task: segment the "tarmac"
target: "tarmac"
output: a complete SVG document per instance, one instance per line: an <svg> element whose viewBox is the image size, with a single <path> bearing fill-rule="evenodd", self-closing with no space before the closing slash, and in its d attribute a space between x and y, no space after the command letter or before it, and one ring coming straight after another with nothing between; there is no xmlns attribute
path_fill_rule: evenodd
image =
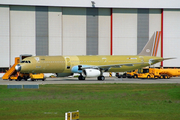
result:
<svg viewBox="0 0 180 120"><path fill-rule="evenodd" d="M179 84L180 82L180 77L175 77L168 79L142 79L126 78L122 78L110 77L106 77L104 81L98 81L97 78L86 78L86 80L78 80L78 78L74 77L65 77L61 78L46 78L46 80L44 81L40 80L36 81L32 81L30 80L26 81L22 80L23 81L19 81L11 80L13 81L6 80L2 80L4 79L0 78L0 85L34 85L54 84L104 84L108 83L112 84L117 83L127 83L144 84L168 84L166 83L175 84Z"/></svg>

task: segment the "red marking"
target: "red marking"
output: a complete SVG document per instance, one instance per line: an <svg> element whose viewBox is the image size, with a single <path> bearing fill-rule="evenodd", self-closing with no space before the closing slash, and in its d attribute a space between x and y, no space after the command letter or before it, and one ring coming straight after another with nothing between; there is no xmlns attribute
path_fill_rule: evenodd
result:
<svg viewBox="0 0 180 120"><path fill-rule="evenodd" d="M111 37L110 40L111 38L110 43L110 55L113 55L113 9L111 7L111 24L110 22L111 26L111 30L110 35L111 33Z"/></svg>
<svg viewBox="0 0 180 120"><path fill-rule="evenodd" d="M163 9L161 9L161 57L163 57ZM161 67L163 67L163 60L161 63Z"/></svg>
<svg viewBox="0 0 180 120"><path fill-rule="evenodd" d="M159 34L158 38L156 51L155 56L157 55L157 52L159 44L161 33L162 32L158 32Z"/></svg>
<svg viewBox="0 0 180 120"><path fill-rule="evenodd" d="M157 43L158 32L157 30L156 35L154 46L153 52L153 56L155 56L155 52L157 45L156 47Z"/></svg>

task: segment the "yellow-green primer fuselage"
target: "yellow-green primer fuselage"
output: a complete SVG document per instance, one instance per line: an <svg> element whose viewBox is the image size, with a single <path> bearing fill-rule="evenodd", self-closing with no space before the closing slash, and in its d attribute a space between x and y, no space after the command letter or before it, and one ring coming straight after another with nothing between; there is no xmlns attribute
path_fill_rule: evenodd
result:
<svg viewBox="0 0 180 120"><path fill-rule="evenodd" d="M154 60L158 59L162 59L161 61L164 59L160 57L150 56L145 56L131 55L133 56L125 55L119 55L109 56L111 55L104 56L98 55L96 56L40 56L28 57L24 59L23 58L23 63L20 63L21 68L20 72L25 73L72 73L72 70L73 66L81 65L92 66L97 66L103 68L109 68L105 71L112 72L120 72L132 70L140 68L147 66L149 66L149 61L153 59ZM132 66L124 65L121 64L134 64ZM155 62L151 64L154 64L158 62ZM116 66L112 66L114 65L118 65ZM119 65L120 63L120 66L117 66Z"/></svg>

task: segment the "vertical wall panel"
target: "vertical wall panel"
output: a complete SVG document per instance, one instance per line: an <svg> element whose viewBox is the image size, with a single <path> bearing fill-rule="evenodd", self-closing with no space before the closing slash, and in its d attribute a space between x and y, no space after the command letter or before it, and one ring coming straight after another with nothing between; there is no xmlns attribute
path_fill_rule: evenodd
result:
<svg viewBox="0 0 180 120"><path fill-rule="evenodd" d="M63 46L63 55L86 55L86 8L63 8L63 40L62 44L63 42L62 48Z"/></svg>
<svg viewBox="0 0 180 120"><path fill-rule="evenodd" d="M137 25L138 23L137 30L137 54L139 54L142 50L146 44L149 39L149 9L138 9L138 19L137 23L138 21Z"/></svg>
<svg viewBox="0 0 180 120"><path fill-rule="evenodd" d="M98 51L98 55L110 55L110 9L106 9L100 8L99 11L99 15L98 22L99 20L98 24L99 22L98 30L99 28L98 35L98 42L99 40L98 46L99 44L98 49L99 47Z"/></svg>
<svg viewBox="0 0 180 120"><path fill-rule="evenodd" d="M11 44L11 65L14 64L14 57L19 57L20 54L30 54L35 55L35 7L21 6L10 6L10 24Z"/></svg>
<svg viewBox="0 0 180 120"><path fill-rule="evenodd" d="M89 55L98 55L98 9L96 8L87 8L87 12L86 10L87 16L86 20L87 22L86 21L87 26L86 33L87 37L86 40L87 38L86 45L86 54Z"/></svg>
<svg viewBox="0 0 180 120"><path fill-rule="evenodd" d="M49 33L49 55L62 55L62 8L58 7L49 7L48 10L49 10L48 14L49 24L48 22L49 27L49 31L48 29Z"/></svg>
<svg viewBox="0 0 180 120"><path fill-rule="evenodd" d="M164 31L163 36L164 34L163 43L163 56L164 58L169 57L176 57L176 59L172 60L164 61L164 67L180 67L180 54L179 50L180 42L180 10L178 9L165 9L164 12L164 25L163 27Z"/></svg>
<svg viewBox="0 0 180 120"><path fill-rule="evenodd" d="M1 60L0 65L0 67L9 67L9 48L10 50L9 45L9 6L0 6L0 57L1 55L0 62Z"/></svg>
<svg viewBox="0 0 180 120"><path fill-rule="evenodd" d="M150 9L149 12L149 40L151 38L155 31L161 31L161 9Z"/></svg>
<svg viewBox="0 0 180 120"><path fill-rule="evenodd" d="M136 55L137 53L137 9L113 9L113 55Z"/></svg>
<svg viewBox="0 0 180 120"><path fill-rule="evenodd" d="M48 45L49 47L48 42L48 7L36 7L36 55L48 55Z"/></svg>

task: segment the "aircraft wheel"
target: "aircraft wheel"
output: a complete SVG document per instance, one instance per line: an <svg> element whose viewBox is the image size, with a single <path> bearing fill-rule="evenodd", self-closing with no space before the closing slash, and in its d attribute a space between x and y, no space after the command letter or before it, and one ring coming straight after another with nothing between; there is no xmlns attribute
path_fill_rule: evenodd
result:
<svg viewBox="0 0 180 120"><path fill-rule="evenodd" d="M104 76L100 76L96 79L104 81L105 79L105 77Z"/></svg>
<svg viewBox="0 0 180 120"><path fill-rule="evenodd" d="M79 76L78 79L81 80L85 80L85 77L83 76Z"/></svg>

